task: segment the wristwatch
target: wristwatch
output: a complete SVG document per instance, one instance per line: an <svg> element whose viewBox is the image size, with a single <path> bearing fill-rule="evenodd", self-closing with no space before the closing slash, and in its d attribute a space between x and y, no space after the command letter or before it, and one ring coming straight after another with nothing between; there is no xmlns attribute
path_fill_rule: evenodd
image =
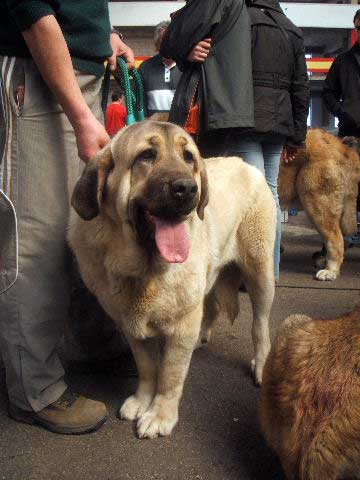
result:
<svg viewBox="0 0 360 480"><path fill-rule="evenodd" d="M112 28L110 32L112 35L112 33L117 34L122 41L124 41L124 37L123 34L116 29L114 28Z"/></svg>

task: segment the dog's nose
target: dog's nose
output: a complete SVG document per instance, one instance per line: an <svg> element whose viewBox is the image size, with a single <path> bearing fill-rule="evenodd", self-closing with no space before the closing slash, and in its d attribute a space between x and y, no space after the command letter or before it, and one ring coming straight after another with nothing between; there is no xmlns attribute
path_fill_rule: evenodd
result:
<svg viewBox="0 0 360 480"><path fill-rule="evenodd" d="M188 200L192 199L196 195L198 188L197 183L192 179L179 179L171 182L171 193L176 199L181 200Z"/></svg>

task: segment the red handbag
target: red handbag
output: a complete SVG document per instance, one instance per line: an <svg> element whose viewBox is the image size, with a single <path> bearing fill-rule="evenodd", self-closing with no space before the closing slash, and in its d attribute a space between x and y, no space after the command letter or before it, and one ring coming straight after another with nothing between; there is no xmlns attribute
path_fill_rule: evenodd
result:
<svg viewBox="0 0 360 480"><path fill-rule="evenodd" d="M198 91L198 84L195 89L193 97L186 122L184 128L186 132L190 134L195 135L199 134L200 115L200 111Z"/></svg>

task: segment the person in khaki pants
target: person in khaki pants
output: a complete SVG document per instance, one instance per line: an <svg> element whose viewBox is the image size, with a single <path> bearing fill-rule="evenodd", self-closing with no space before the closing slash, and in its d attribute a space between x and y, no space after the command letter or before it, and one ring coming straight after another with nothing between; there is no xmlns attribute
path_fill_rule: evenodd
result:
<svg viewBox="0 0 360 480"><path fill-rule="evenodd" d="M9 400L9 416L18 421L40 425L52 431L62 433L85 433L99 428L106 421L107 413L105 404L71 393L64 381L64 371L59 359L56 348L62 334L69 303L69 283L67 274L66 231L69 213L70 198L80 167L79 156L85 163L110 140L100 120L100 91L105 59L115 66L117 54L124 56L129 64L134 62L133 52L116 33L111 33L107 1L65 0L61 2L8 0L0 8L0 287L0 350L6 370L6 378Z"/></svg>

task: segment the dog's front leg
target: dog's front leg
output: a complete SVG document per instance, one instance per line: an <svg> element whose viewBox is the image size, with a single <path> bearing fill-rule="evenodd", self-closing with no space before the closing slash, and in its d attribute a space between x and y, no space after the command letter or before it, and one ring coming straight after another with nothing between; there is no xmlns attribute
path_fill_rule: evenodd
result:
<svg viewBox="0 0 360 480"><path fill-rule="evenodd" d="M129 343L135 359L139 376L139 383L136 393L127 399L122 406L119 412L120 417L127 420L135 420L139 418L144 414L151 404L155 395L157 382L158 356L159 356L158 347L158 340L153 338L144 340L137 340L130 336L126 336Z"/></svg>
<svg viewBox="0 0 360 480"><path fill-rule="evenodd" d="M152 438L170 435L178 420L178 408L180 399L182 394L183 386L188 370L193 350L197 341L199 334L202 316L202 305L186 319L173 335L166 337L163 354L159 370L157 389L156 395L150 407L138 421L137 427L139 438Z"/></svg>

